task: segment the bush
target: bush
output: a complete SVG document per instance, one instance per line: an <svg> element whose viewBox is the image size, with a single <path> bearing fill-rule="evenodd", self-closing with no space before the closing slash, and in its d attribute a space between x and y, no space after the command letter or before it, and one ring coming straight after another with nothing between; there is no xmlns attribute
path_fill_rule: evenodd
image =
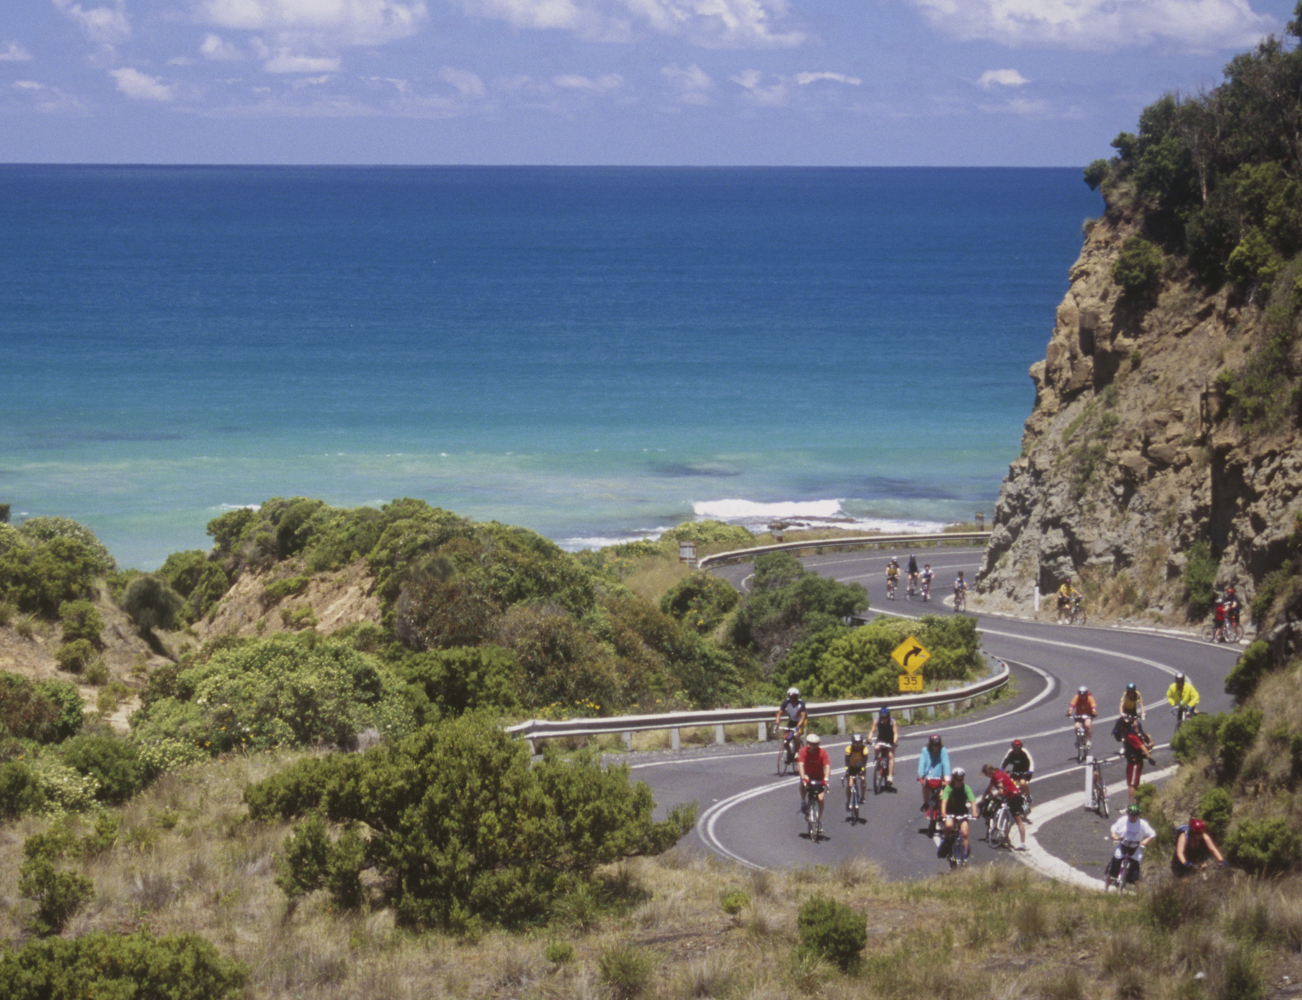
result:
<svg viewBox="0 0 1302 1000"><path fill-rule="evenodd" d="M1274 660L1269 646L1265 641L1258 639L1251 643L1240 656L1226 678L1224 691L1232 696L1241 705L1255 690L1259 682L1264 675L1274 669Z"/></svg>
<svg viewBox="0 0 1302 1000"><path fill-rule="evenodd" d="M1141 295L1150 292L1156 287L1162 276L1164 265L1161 250L1140 236L1131 236L1125 242L1112 270L1113 280L1127 293Z"/></svg>
<svg viewBox="0 0 1302 1000"><path fill-rule="evenodd" d="M797 921L801 951L823 958L835 964L844 971L849 971L858 964L867 941L867 929L864 917L856 914L846 905L822 896L816 896L801 906Z"/></svg>
<svg viewBox="0 0 1302 1000"><path fill-rule="evenodd" d="M1172 751L1181 763L1191 763L1201 756L1215 757L1217 749L1219 727L1226 717L1224 714L1198 714L1187 720L1173 736L1170 743Z"/></svg>
<svg viewBox="0 0 1302 1000"><path fill-rule="evenodd" d="M601 982L611 987L613 995L621 1000L638 996L646 989L659 961L653 952L625 944L615 944L602 949L598 957L598 975Z"/></svg>
<svg viewBox="0 0 1302 1000"><path fill-rule="evenodd" d="M1286 818L1278 817L1258 820L1245 820L1232 829L1226 839L1225 854L1230 863L1258 876L1267 876L1288 871L1302 861L1302 838Z"/></svg>
<svg viewBox="0 0 1302 1000"><path fill-rule="evenodd" d="M80 640L86 640L98 648L103 627L102 620L94 604L86 600L61 603L59 610L62 627L62 638L65 643Z"/></svg>
<svg viewBox="0 0 1302 1000"><path fill-rule="evenodd" d="M210 609L216 605L229 589L230 581L220 564L209 560L204 552L196 550L171 554L157 573L184 601L184 614L187 621L194 622L204 617Z"/></svg>
<svg viewBox="0 0 1302 1000"><path fill-rule="evenodd" d="M68 518L55 516L44 516L27 519L17 529L27 539L46 544L55 540L73 540L85 547L93 564L93 573L97 576L107 576L116 570L116 562L109 551L88 527Z"/></svg>
<svg viewBox="0 0 1302 1000"><path fill-rule="evenodd" d="M182 597L158 576L148 574L134 579L127 591L123 606L125 611L144 632L158 628L168 631L178 628L178 620L185 603Z"/></svg>
<svg viewBox="0 0 1302 1000"><path fill-rule="evenodd" d="M703 634L711 632L740 601L740 595L734 586L725 579L702 572L696 572L685 578L675 585L662 597L659 605L661 611L672 616L698 633Z"/></svg>
<svg viewBox="0 0 1302 1000"><path fill-rule="evenodd" d="M0 765L0 822L15 819L25 814L36 812L44 806L45 798L38 777L27 764L20 762L7 762Z"/></svg>
<svg viewBox="0 0 1302 1000"><path fill-rule="evenodd" d="M744 527L714 520L686 521L661 534L660 543L670 543L676 547L681 541L693 541L702 547L707 546L716 550L743 549L752 547L756 544L754 535Z"/></svg>
<svg viewBox="0 0 1302 1000"><path fill-rule="evenodd" d="M1246 756L1251 749L1261 725L1262 715L1260 711L1253 710L1249 711L1241 710L1224 716L1217 732L1219 747L1219 776L1222 783L1233 780L1237 776Z"/></svg>
<svg viewBox="0 0 1302 1000"><path fill-rule="evenodd" d="M1084 170L1084 181L1091 190L1096 190L1107 181L1110 171L1109 161L1102 159L1095 159Z"/></svg>
<svg viewBox="0 0 1302 1000"><path fill-rule="evenodd" d="M306 759L244 791L252 820L289 819L319 809L331 824L364 824L375 833L366 845L366 860L389 884L398 918L406 926L469 927L481 920L515 926L546 919L560 895L592 881L595 868L627 856L664 851L692 826L692 812L676 808L664 822L652 821L653 801L647 785L631 783L627 767L603 768L594 754L563 761L550 754L532 765L527 744L513 739L486 718L467 716L424 728L401 742L356 755Z"/></svg>
<svg viewBox="0 0 1302 1000"><path fill-rule="evenodd" d="M55 652L55 658L61 669L73 673L80 673L95 657L96 651L93 645L86 639L78 639L72 642L63 643Z"/></svg>
<svg viewBox="0 0 1302 1000"><path fill-rule="evenodd" d="M91 593L94 579L101 574L101 563L86 545L75 538L56 537L44 543L19 546L7 550L0 557L0 596L16 605L19 610L51 619L55 617L62 603L84 598Z"/></svg>
<svg viewBox="0 0 1302 1000"><path fill-rule="evenodd" d="M135 1000L240 1000L248 974L243 964L222 957L213 945L195 933L153 937L147 930L125 936L94 930L77 939L54 938L29 942L20 949L0 951L0 978L7 1000L49 1000L56 997L82 997L131 998Z"/></svg>
<svg viewBox="0 0 1302 1000"><path fill-rule="evenodd" d="M1206 616L1212 606L1214 598L1214 586L1218 565L1207 543L1199 541L1191 545L1186 554L1186 561L1182 576L1190 618L1199 621Z"/></svg>
<svg viewBox="0 0 1302 1000"><path fill-rule="evenodd" d="M520 708L523 677L514 655L506 650L494 647L482 647L436 651L414 655L404 661L398 669L400 675L409 686L418 724L427 724L443 717L455 717L479 708L503 713Z"/></svg>
<svg viewBox="0 0 1302 1000"><path fill-rule="evenodd" d="M95 797L100 802L113 805L120 804L132 797L144 785L144 771L136 747L124 739L111 735L86 735L74 737L59 748L59 756L63 763L81 774L94 778L98 785Z"/></svg>
<svg viewBox="0 0 1302 1000"><path fill-rule="evenodd" d="M1218 787L1209 790L1200 797L1197 808L1197 815L1205 821L1209 832L1216 841L1223 840L1229 827L1233 810L1233 798L1227 790Z"/></svg>
<svg viewBox="0 0 1302 1000"><path fill-rule="evenodd" d="M62 828L53 828L48 832L31 836L24 842L23 852L26 859L21 866L18 887L21 896L36 903L37 909L32 921L32 929L41 936L59 933L70 919L93 899L95 892L92 880L81 874L59 869L58 864L73 845L72 835Z"/></svg>

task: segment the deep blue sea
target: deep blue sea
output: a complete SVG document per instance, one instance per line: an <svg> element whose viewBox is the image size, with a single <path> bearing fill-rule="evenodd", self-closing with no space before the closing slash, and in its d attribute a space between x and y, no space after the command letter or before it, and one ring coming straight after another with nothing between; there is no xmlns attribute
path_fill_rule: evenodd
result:
<svg viewBox="0 0 1302 1000"><path fill-rule="evenodd" d="M923 527L991 511L1034 398L1027 367L1042 356L1081 241L1081 222L1103 208L1074 169L213 168L0 166L0 502L12 503L13 517L62 514L91 526L125 567L154 568L173 550L209 547L205 524L228 508L299 494L347 507L411 496L474 518L528 526L571 549L654 533L692 517L711 516L761 526L777 515L850 518L856 526Z"/></svg>

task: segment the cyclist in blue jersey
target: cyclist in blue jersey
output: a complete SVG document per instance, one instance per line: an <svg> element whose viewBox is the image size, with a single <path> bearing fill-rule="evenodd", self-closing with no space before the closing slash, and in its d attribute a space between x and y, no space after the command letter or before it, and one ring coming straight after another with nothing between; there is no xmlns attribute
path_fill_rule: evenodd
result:
<svg viewBox="0 0 1302 1000"><path fill-rule="evenodd" d="M951 776L951 767L948 753L939 734L933 734L929 737L927 745L919 755L918 772L918 780L921 786L922 800L920 810L925 812L933 790L949 784Z"/></svg>

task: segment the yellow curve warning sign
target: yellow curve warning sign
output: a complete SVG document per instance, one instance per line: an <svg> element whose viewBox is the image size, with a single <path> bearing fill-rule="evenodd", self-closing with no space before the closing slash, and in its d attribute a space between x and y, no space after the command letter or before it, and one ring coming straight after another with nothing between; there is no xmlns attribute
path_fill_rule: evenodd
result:
<svg viewBox="0 0 1302 1000"><path fill-rule="evenodd" d="M911 675L917 673L930 658L930 652L915 638L910 636L896 648L891 655L905 672Z"/></svg>

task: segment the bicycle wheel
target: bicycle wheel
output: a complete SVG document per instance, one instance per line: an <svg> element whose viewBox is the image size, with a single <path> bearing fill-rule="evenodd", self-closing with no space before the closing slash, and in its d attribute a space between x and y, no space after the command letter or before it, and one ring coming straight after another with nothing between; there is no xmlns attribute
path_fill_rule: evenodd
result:
<svg viewBox="0 0 1302 1000"><path fill-rule="evenodd" d="M875 796L880 794L884 791L886 783L886 767L883 759L879 759L876 764L873 777L873 790Z"/></svg>
<svg viewBox="0 0 1302 1000"><path fill-rule="evenodd" d="M954 608L956 612L965 612L966 602L965 594L960 593L955 596Z"/></svg>
<svg viewBox="0 0 1302 1000"><path fill-rule="evenodd" d="M1209 625L1203 630L1202 637L1205 642L1214 642L1216 638L1216 629L1212 626Z"/></svg>
<svg viewBox="0 0 1302 1000"><path fill-rule="evenodd" d="M1094 788L1094 807L1097 814L1103 818L1107 818L1109 811L1106 786L1101 769L1096 763L1094 770L1093 784Z"/></svg>
<svg viewBox="0 0 1302 1000"><path fill-rule="evenodd" d="M852 825L857 825L859 821L860 803L860 793L857 780L852 783L850 798L850 809Z"/></svg>
<svg viewBox="0 0 1302 1000"><path fill-rule="evenodd" d="M1243 630L1241 624L1236 622L1227 627L1227 631L1228 635L1227 640L1235 643L1239 643L1243 636Z"/></svg>
<svg viewBox="0 0 1302 1000"><path fill-rule="evenodd" d="M782 776L786 771L788 764L788 759L787 755L788 749L787 745L783 744L778 750L777 765L777 775Z"/></svg>
<svg viewBox="0 0 1302 1000"><path fill-rule="evenodd" d="M1083 729L1078 729L1076 733L1076 745L1077 759L1078 763L1084 763L1087 755L1087 743Z"/></svg>
<svg viewBox="0 0 1302 1000"><path fill-rule="evenodd" d="M1012 818L1011 811L1006 804L1000 811L996 823L999 830L1001 844L1004 845L1010 844L1010 830L1012 823Z"/></svg>
<svg viewBox="0 0 1302 1000"><path fill-rule="evenodd" d="M1000 824L1000 812L997 812L987 820L987 841L992 848L997 848L1003 845L1004 841L1004 832Z"/></svg>

